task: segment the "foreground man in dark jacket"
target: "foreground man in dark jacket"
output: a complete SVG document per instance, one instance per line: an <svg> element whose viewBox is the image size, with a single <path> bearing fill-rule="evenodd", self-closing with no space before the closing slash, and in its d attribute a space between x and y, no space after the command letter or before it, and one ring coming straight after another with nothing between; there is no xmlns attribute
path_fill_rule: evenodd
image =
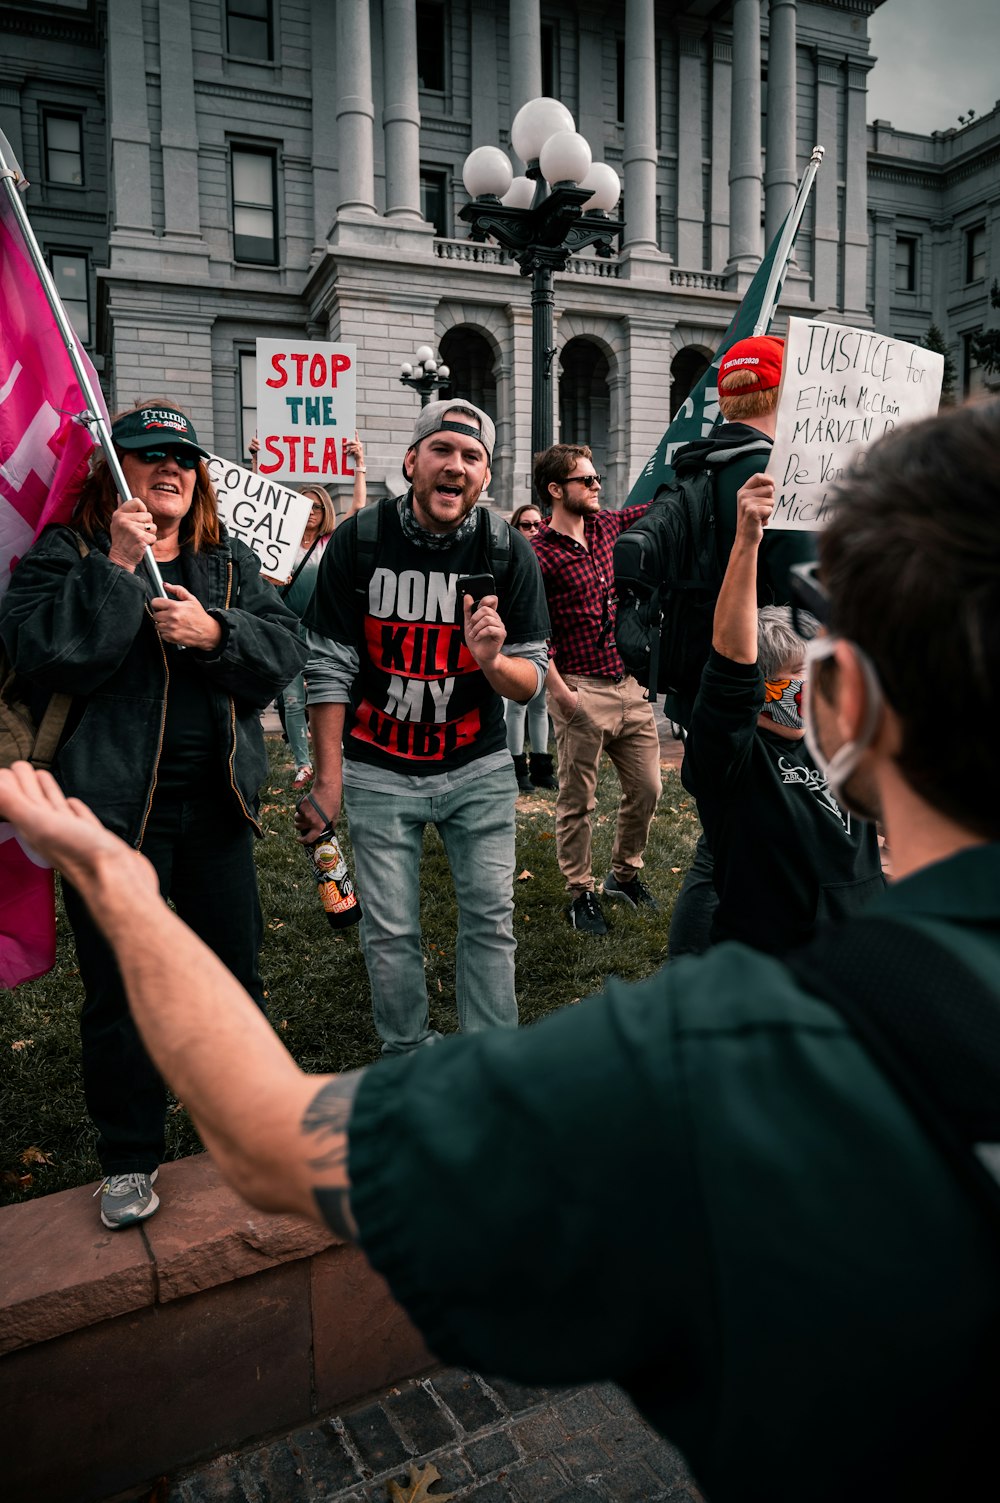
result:
<svg viewBox="0 0 1000 1503"><path fill-rule="evenodd" d="M64 792L82 798L106 825L153 861L164 893L263 1009L264 997L258 962L262 926L252 846L259 833L258 790L268 770L259 713L301 668L305 655L292 614L260 575L255 553L221 526L205 459L190 419L170 402L154 401L120 415L111 431L133 498L121 505L102 455L84 486L71 526L49 526L17 566L0 615L0 633L16 670L31 689L39 718L53 692L71 694L74 701L53 769ZM160 1203L153 1186L164 1149L165 1087L136 1034L114 957L76 892L66 887L65 900L86 993L81 1018L84 1090L105 1178L100 1199L102 1221L110 1228L125 1227L154 1213ZM151 546L168 595L159 597L141 560Z"/></svg>
<svg viewBox="0 0 1000 1503"><path fill-rule="evenodd" d="M681 1446L712 1501L763 1499L796 1503L980 1497L994 1467L1000 1306L997 1234L963 1176L843 1015L781 960L732 943L560 1013L531 1029L458 1038L352 1076L310 1077L299 1070L229 974L163 904L147 864L23 764L0 775L0 811L77 886L117 954L146 1045L192 1113L226 1176L257 1206L315 1217L359 1240L441 1358L535 1383L615 1377L653 1423ZM820 549L828 623L810 679L811 733L839 803L886 822L898 880L872 905L914 942L925 942L1000 1007L1000 786L995 776L995 731L1000 665L1000 403L961 410L883 439L848 485ZM850 952L868 917L842 924L834 948ZM894 961L882 985L920 989ZM923 1014L964 1004L946 985Z"/></svg>

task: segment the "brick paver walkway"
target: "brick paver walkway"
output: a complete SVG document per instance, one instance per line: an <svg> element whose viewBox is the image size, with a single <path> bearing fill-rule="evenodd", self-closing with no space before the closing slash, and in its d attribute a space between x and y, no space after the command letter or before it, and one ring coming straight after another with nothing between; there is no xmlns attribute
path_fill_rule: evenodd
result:
<svg viewBox="0 0 1000 1503"><path fill-rule="evenodd" d="M250 1447L170 1480L153 1494L160 1503L378 1503L385 1503L390 1478L405 1486L410 1465L432 1463L441 1475L428 1497L450 1494L463 1503L652 1503L669 1499L681 1503L702 1502L678 1452L647 1427L623 1393L609 1384L555 1390L525 1388L499 1379L487 1380L457 1369L442 1369L425 1379L406 1381L379 1397L258 1446Z"/></svg>

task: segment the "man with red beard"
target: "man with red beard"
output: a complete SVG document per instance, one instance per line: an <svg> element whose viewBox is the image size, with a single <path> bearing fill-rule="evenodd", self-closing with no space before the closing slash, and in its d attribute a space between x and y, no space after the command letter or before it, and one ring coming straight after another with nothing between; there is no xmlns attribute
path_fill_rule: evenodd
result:
<svg viewBox="0 0 1000 1503"><path fill-rule="evenodd" d="M757 607L758 554L774 504L774 481L766 474L752 475L738 492L736 534L715 612L712 649L692 712L681 775L685 786L694 796L714 864L714 881L720 902L712 920L711 942L732 938L773 954L783 954L810 939L819 921L852 916L884 887L875 826L842 809L805 745L802 706L805 642L799 630L813 635L819 624L800 611L795 627L788 607Z"/></svg>

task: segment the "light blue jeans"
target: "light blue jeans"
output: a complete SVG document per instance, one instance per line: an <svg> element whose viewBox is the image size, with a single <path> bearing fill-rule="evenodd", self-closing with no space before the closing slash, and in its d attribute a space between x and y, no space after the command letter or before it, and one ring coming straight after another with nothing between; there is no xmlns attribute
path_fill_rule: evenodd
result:
<svg viewBox="0 0 1000 1503"><path fill-rule="evenodd" d="M441 1036L430 1028L420 925L420 866L425 824L435 825L441 837L454 881L459 916L456 949L456 997L459 1027L464 1032L517 1025L513 899L516 782L512 764L484 775L447 794L410 796L345 786L344 796L356 866L357 888L362 908L360 938L371 987L374 1023L385 1055L404 1053Z"/></svg>
<svg viewBox="0 0 1000 1503"><path fill-rule="evenodd" d="M512 700L505 700L504 707L507 746L513 757L523 755L525 748L525 723L532 753L545 755L548 751L549 739L549 720L546 696L543 694L526 705Z"/></svg>
<svg viewBox="0 0 1000 1503"><path fill-rule="evenodd" d="M299 674L283 690L282 696L284 710L285 730L289 747L296 769L306 766L311 766L311 755L308 736L306 713L306 689L303 675Z"/></svg>

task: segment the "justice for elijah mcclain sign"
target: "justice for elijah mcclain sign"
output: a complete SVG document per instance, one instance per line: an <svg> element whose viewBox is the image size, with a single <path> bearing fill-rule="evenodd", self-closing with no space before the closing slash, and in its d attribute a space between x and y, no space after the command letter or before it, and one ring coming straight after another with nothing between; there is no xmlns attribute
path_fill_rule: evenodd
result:
<svg viewBox="0 0 1000 1503"><path fill-rule="evenodd" d="M294 567L296 553L309 518L311 498L289 489L260 474L214 455L207 460L207 467L217 494L219 514L229 533L238 537L255 551L260 561L261 573L280 582L286 580Z"/></svg>
<svg viewBox="0 0 1000 1503"><path fill-rule="evenodd" d="M943 356L874 331L795 318L788 321L774 442L766 471L775 480L776 498L770 529L821 531L829 512L832 490L858 455L891 429L932 415L938 410L944 367Z"/></svg>
<svg viewBox="0 0 1000 1503"><path fill-rule="evenodd" d="M345 447L356 431L356 345L312 341L299 345L277 339L257 339L257 428L260 445L258 464L261 475L286 482L316 481L323 484L353 480L354 470Z"/></svg>

